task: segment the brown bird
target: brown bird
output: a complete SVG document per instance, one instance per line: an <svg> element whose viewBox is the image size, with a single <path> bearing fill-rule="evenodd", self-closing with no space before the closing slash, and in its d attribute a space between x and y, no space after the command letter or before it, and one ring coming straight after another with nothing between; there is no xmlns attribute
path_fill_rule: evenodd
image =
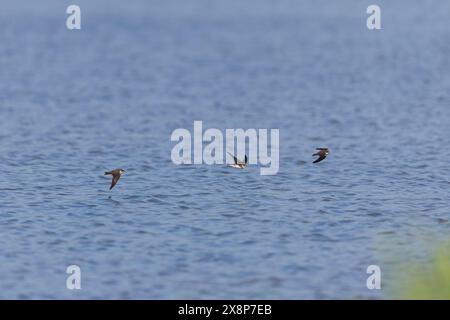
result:
<svg viewBox="0 0 450 320"><path fill-rule="evenodd" d="M236 157L230 153L228 151L228 153L234 160L234 164L228 165L231 167L235 168L244 169L246 166L248 162L248 159L246 154L245 156L245 160L243 161L241 161Z"/></svg>
<svg viewBox="0 0 450 320"><path fill-rule="evenodd" d="M112 182L109 190L110 190L116 185L119 180L121 176L125 171L126 170L120 169L116 169L105 173L104 175L112 175Z"/></svg>
<svg viewBox="0 0 450 320"><path fill-rule="evenodd" d="M317 163L323 160L327 157L329 153L329 149L327 148L317 148L315 149L319 151L316 153L312 155L314 156L318 156L318 158L312 163Z"/></svg>

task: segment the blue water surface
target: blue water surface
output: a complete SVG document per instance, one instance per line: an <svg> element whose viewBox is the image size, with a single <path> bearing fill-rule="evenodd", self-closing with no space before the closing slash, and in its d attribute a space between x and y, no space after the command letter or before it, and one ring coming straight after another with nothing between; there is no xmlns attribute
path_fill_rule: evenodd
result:
<svg viewBox="0 0 450 320"><path fill-rule="evenodd" d="M366 26L366 9L373 1L269 1L174 1L99 1L77 0L82 12L82 30L66 29L66 9L73 1L0 1L0 299L130 298L135 299L294 299L389 298L389 291L366 289L367 265L380 265L385 286L391 282L398 264L427 263L427 244L449 235L450 139L450 1L377 1L382 11L382 30L369 31ZM171 133L178 128L193 130L193 121L201 119L205 128L278 128L280 132L280 172L275 176L261 176L257 164L240 171L220 165L175 166L171 160ZM82 274L81 290L66 289L66 267L74 264L80 266ZM128 171L110 193L110 179L102 173L120 166ZM327 146L332 154L318 165L312 164L314 148Z"/></svg>

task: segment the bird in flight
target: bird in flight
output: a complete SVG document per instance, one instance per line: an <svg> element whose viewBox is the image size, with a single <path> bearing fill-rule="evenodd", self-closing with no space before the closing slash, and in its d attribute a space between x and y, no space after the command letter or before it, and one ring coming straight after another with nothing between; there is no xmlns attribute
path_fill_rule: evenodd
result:
<svg viewBox="0 0 450 320"><path fill-rule="evenodd" d="M315 149L319 151L316 153L312 155L314 156L318 156L318 158L312 163L317 163L323 160L327 157L329 153L329 149L327 148L317 148Z"/></svg>
<svg viewBox="0 0 450 320"><path fill-rule="evenodd" d="M112 182L109 190L110 190L116 185L119 180L121 176L125 171L126 170L120 169L116 169L105 173L104 175L112 175Z"/></svg>
<svg viewBox="0 0 450 320"><path fill-rule="evenodd" d="M228 153L234 160L234 164L228 165L231 167L235 168L244 169L246 166L248 162L248 159L246 154L245 157L245 161L242 161L238 160L238 158L234 156L228 152Z"/></svg>

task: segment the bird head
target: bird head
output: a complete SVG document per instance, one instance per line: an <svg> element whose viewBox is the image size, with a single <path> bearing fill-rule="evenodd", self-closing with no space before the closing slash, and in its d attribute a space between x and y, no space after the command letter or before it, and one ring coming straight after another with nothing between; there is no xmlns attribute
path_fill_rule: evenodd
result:
<svg viewBox="0 0 450 320"><path fill-rule="evenodd" d="M120 174L122 174L126 172L125 170L121 169L119 169Z"/></svg>

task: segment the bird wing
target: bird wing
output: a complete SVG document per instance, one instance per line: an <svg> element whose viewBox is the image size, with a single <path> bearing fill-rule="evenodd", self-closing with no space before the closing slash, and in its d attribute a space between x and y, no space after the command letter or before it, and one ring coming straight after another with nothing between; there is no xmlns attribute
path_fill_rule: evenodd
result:
<svg viewBox="0 0 450 320"><path fill-rule="evenodd" d="M109 190L110 190L116 185L120 178L120 174L116 174L114 175L113 176L113 177L111 185Z"/></svg>
<svg viewBox="0 0 450 320"><path fill-rule="evenodd" d="M233 157L235 164L238 164L238 160L237 157L233 156L232 154L228 152L228 154L232 157Z"/></svg>
<svg viewBox="0 0 450 320"><path fill-rule="evenodd" d="M249 163L248 162L248 158L246 154L245 156L245 164Z"/></svg>
<svg viewBox="0 0 450 320"><path fill-rule="evenodd" d="M320 156L318 157L320 158L318 158L312 163L317 163L325 159L327 157L323 155L315 154Z"/></svg>

